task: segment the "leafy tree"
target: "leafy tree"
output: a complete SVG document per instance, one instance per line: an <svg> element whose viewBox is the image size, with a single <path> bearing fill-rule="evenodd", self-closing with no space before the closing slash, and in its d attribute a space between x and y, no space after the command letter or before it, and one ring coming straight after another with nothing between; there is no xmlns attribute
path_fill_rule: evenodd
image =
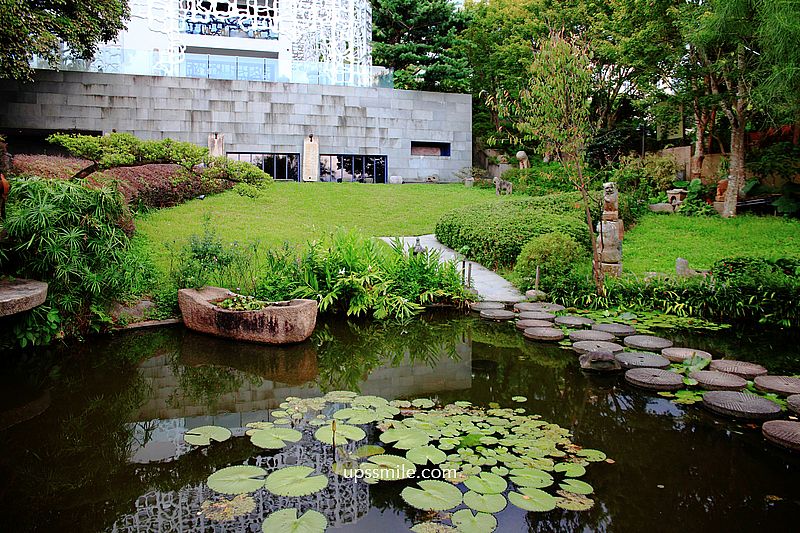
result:
<svg viewBox="0 0 800 533"><path fill-rule="evenodd" d="M34 54L52 63L57 63L60 57L61 42L66 45L74 57L81 59L91 59L96 51L98 43L113 40L125 26L125 22L129 17L127 0L82 0L78 1L56 0L1 0L0 5L0 77L30 80L32 73L30 62Z"/></svg>
<svg viewBox="0 0 800 533"><path fill-rule="evenodd" d="M373 56L375 63L394 69L395 87L405 89L444 92L469 92L469 71L467 61L457 47L458 36L465 25L465 18L449 0L373 0Z"/></svg>

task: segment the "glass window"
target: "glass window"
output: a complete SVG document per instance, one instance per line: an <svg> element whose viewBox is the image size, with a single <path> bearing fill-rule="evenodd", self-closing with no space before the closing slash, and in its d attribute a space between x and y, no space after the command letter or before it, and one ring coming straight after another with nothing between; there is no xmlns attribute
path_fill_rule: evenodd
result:
<svg viewBox="0 0 800 533"><path fill-rule="evenodd" d="M250 153L244 152L240 153L234 152L228 152L227 157L231 159L250 162L263 170L275 179L287 180L291 180L295 181L299 180L299 165L300 157L298 153L288 154Z"/></svg>
<svg viewBox="0 0 800 533"><path fill-rule="evenodd" d="M320 158L320 180L325 181L375 183L386 183L387 170L387 156L369 156L354 154L322 154Z"/></svg>

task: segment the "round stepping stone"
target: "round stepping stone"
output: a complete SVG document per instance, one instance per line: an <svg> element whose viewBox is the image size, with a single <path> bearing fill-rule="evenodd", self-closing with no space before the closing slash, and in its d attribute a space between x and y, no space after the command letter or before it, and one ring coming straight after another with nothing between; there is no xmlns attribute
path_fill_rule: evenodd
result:
<svg viewBox="0 0 800 533"><path fill-rule="evenodd" d="M716 413L737 418L757 420L765 420L777 417L781 412L781 408L776 403L756 395L739 392L729 391L710 391L703 396L703 404L712 411Z"/></svg>
<svg viewBox="0 0 800 533"><path fill-rule="evenodd" d="M683 380L679 374L665 370L654 368L634 368L626 371L625 376L626 381L632 385L650 390L661 391L673 391L678 390L684 387Z"/></svg>
<svg viewBox="0 0 800 533"><path fill-rule="evenodd" d="M559 329L551 327L534 327L523 330L524 337L531 340L542 341L561 341L564 337L564 333Z"/></svg>
<svg viewBox="0 0 800 533"><path fill-rule="evenodd" d="M575 343L571 346L573 350L580 354L601 350L606 350L614 353L623 352L624 347L616 343L604 341L580 341Z"/></svg>
<svg viewBox="0 0 800 533"><path fill-rule="evenodd" d="M635 327L626 324L610 323L596 323L592 325L591 329L611 333L617 336L623 336L632 335L636 333Z"/></svg>
<svg viewBox="0 0 800 533"><path fill-rule="evenodd" d="M594 322L594 320L588 318L577 316L569 315L564 316L559 316L555 317L554 321L556 325L569 327L574 328L579 328L590 327Z"/></svg>
<svg viewBox="0 0 800 533"><path fill-rule="evenodd" d="M516 316L514 312L503 309L485 309L480 311L480 318L488 320L499 321L504 321L513 319Z"/></svg>
<svg viewBox="0 0 800 533"><path fill-rule="evenodd" d="M547 294L543 291L534 289L532 289L525 292L525 297L530 300L535 301L541 301L547 298Z"/></svg>
<svg viewBox="0 0 800 533"><path fill-rule="evenodd" d="M598 372L614 372L622 370L620 363L616 359L613 353L607 350L599 350L582 354L579 358L580 367L584 370Z"/></svg>
<svg viewBox="0 0 800 533"><path fill-rule="evenodd" d="M626 336L623 341L625 345L634 348L644 350L660 350L671 347L673 343L670 340L655 336L647 335L634 335L630 336Z"/></svg>
<svg viewBox="0 0 800 533"><path fill-rule="evenodd" d="M479 312L483 310L494 309L505 309L505 305L501 302L485 301L478 302L474 302L470 304L470 309L473 311Z"/></svg>
<svg viewBox="0 0 800 533"><path fill-rule="evenodd" d="M564 311L566 308L562 305L554 303L548 302L537 302L543 310L550 312L555 312Z"/></svg>
<svg viewBox="0 0 800 533"><path fill-rule="evenodd" d="M800 394L800 378L785 376L775 376L764 375L755 377L754 381L756 388L763 391L783 395L789 395Z"/></svg>
<svg viewBox="0 0 800 533"><path fill-rule="evenodd" d="M691 348L677 347L669 347L661 350L661 354L670 361L674 363L681 363L686 360L690 359L695 356L708 359L713 359L712 355L708 352Z"/></svg>
<svg viewBox="0 0 800 533"><path fill-rule="evenodd" d="M544 320L526 319L516 321L516 328L520 330L524 330L529 328L538 327L552 328L552 323L548 321Z"/></svg>
<svg viewBox="0 0 800 533"><path fill-rule="evenodd" d="M753 380L755 377L767 374L767 369L760 365L748 362L732 360L721 359L712 361L708 369L737 375L748 380Z"/></svg>
<svg viewBox="0 0 800 533"><path fill-rule="evenodd" d="M525 311L519 313L519 318L523 319L540 320L551 322L556 318L553 314L543 311Z"/></svg>
<svg viewBox="0 0 800 533"><path fill-rule="evenodd" d="M796 394L788 397L787 400L787 405L789 409L795 413L800 414L800 394Z"/></svg>
<svg viewBox="0 0 800 533"><path fill-rule="evenodd" d="M715 371L702 370L691 373L689 377L696 380L701 388L708 390L735 391L742 391L747 385L747 381L741 377L731 374Z"/></svg>
<svg viewBox="0 0 800 533"><path fill-rule="evenodd" d="M544 310L543 306L545 302L522 302L514 304L514 311L518 312L531 311L542 311Z"/></svg>
<svg viewBox="0 0 800 533"><path fill-rule="evenodd" d="M655 368L664 369L668 368L670 364L669 360L656 354L641 352L624 352L616 354L615 358L624 369L639 368Z"/></svg>
<svg viewBox="0 0 800 533"><path fill-rule="evenodd" d="M783 420L766 421L762 426L762 433L766 439L776 444L796 451L800 451L800 422Z"/></svg>
<svg viewBox="0 0 800 533"><path fill-rule="evenodd" d="M613 341L616 337L612 334L604 331L586 330L581 330L577 331L569 332L569 339L574 342L587 341L607 341L605 342Z"/></svg>

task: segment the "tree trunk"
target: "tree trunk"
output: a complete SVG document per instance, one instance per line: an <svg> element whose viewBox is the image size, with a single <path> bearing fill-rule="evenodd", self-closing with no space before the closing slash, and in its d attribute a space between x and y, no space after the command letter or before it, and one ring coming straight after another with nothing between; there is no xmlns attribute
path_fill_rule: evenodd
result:
<svg viewBox="0 0 800 533"><path fill-rule="evenodd" d="M699 117L696 113L695 115L695 119L697 135L694 153L691 164L690 180L696 179L700 179L702 175L702 170L705 154L705 132L707 119L705 110Z"/></svg>
<svg viewBox="0 0 800 533"><path fill-rule="evenodd" d="M587 184L584 179L582 165L576 155L578 180L579 188L584 206L587 225L589 233L593 256L592 272L598 296L605 296L604 279L600 258L596 243L596 238L593 225L589 203L589 198L587 190Z"/></svg>
<svg viewBox="0 0 800 533"><path fill-rule="evenodd" d="M744 121L740 120L736 125L732 125L731 138L731 145L728 188L725 197L722 216L727 218L736 215L736 206L740 192L744 186L745 182L745 132Z"/></svg>

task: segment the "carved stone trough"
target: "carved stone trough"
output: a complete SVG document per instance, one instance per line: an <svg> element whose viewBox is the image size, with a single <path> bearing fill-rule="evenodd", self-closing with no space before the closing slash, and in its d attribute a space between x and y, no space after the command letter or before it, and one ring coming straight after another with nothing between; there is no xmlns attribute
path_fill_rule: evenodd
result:
<svg viewBox="0 0 800 533"><path fill-rule="evenodd" d="M183 289L178 291L178 301L185 325L190 329L200 332L238 340L270 344L288 344L301 342L309 338L315 328L318 306L315 300L298 299L284 302L277 302L260 310L244 311L223 309L214 304L237 295L223 288L207 287L199 290Z"/></svg>

